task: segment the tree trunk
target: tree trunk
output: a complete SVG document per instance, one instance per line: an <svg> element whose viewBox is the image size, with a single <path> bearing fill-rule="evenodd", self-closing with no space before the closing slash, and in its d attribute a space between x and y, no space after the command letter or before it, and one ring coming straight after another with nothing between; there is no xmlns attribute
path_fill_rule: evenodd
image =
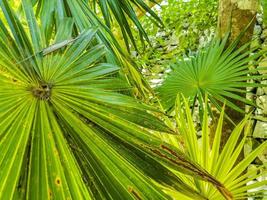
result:
<svg viewBox="0 0 267 200"><path fill-rule="evenodd" d="M223 37L228 31L231 33L229 40L229 42L231 42L236 39L239 34L250 24L250 25L244 36L241 40L240 45L244 44L250 41L252 37L255 24L256 20L256 15L259 5L259 0L220 0L219 3L219 10L218 29L219 37Z"/></svg>
<svg viewBox="0 0 267 200"><path fill-rule="evenodd" d="M238 46L241 46L246 43L250 41L253 35L253 32L256 20L256 15L259 5L259 0L220 0L219 4L218 33L218 37L223 38L229 31L230 33L228 44L229 43L233 42L239 35L249 25L243 37L242 37ZM223 147L230 135L231 131L235 127L229 121L225 120L223 130L223 135L221 145ZM226 108L225 113L237 124L244 118L243 114L229 108ZM236 104L245 111L245 105L238 101L232 101Z"/></svg>

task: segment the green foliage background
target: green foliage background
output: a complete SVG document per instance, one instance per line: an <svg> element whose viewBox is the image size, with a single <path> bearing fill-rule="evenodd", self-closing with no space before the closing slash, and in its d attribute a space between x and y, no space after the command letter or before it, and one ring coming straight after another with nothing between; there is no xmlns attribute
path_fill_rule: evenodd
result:
<svg viewBox="0 0 267 200"><path fill-rule="evenodd" d="M145 51L142 51L143 48L141 43L139 42L140 55L138 55L138 63L142 65L143 67L156 73L160 72L173 61L184 56L186 54L191 54L196 51L199 47L203 47L211 38L214 35L217 23L218 7L218 0L193 0L189 1L177 0L167 0L169 1L164 1L159 5L154 7L153 9L161 18L165 28L158 27L149 17L143 17L141 21L146 31L151 42L152 48L148 46Z"/></svg>

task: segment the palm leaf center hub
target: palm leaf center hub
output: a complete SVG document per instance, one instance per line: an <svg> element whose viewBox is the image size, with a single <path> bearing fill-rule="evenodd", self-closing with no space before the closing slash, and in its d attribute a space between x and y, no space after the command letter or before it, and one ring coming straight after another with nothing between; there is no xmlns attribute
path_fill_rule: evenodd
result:
<svg viewBox="0 0 267 200"><path fill-rule="evenodd" d="M34 87L32 88L31 91L33 95L34 96L39 99L42 100L49 100L51 96L51 94L52 86L49 84L45 83L43 84L38 85L40 86Z"/></svg>

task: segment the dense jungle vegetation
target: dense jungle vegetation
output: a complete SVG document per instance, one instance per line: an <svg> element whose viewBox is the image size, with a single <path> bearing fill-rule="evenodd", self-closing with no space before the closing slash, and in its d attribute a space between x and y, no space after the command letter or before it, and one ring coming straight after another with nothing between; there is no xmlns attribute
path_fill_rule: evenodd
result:
<svg viewBox="0 0 267 200"><path fill-rule="evenodd" d="M126 200L130 199L145 200L175 199L180 200L210 200L267 199L267 8L267 0L0 0L0 200L76 200L103 199Z"/></svg>

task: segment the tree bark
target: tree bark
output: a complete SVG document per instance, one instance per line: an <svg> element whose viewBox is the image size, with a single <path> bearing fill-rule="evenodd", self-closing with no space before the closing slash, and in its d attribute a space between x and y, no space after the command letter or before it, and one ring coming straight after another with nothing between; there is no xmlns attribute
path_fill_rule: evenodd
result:
<svg viewBox="0 0 267 200"><path fill-rule="evenodd" d="M256 15L259 5L259 0L220 0L219 3L219 8L218 29L219 37L223 37L227 32L230 32L230 36L229 41L230 42L234 41L243 30L250 24L245 34L242 38L240 42L240 45L244 44L250 41L252 37L255 24L256 20Z"/></svg>
<svg viewBox="0 0 267 200"><path fill-rule="evenodd" d="M254 28L256 20L256 15L259 5L259 0L219 0L218 27L218 37L223 38L229 31L230 35L229 37L228 44L229 44L235 40L240 34L243 31L247 28L247 29L237 46L241 46L248 42L252 39L253 33ZM221 143L221 147L223 147L227 141L234 126L233 124L226 120L225 119L223 130L223 134ZM232 119L235 124L239 123L244 117L244 114L238 112L228 107L225 111L230 118ZM245 110L245 105L238 101L232 101L244 110Z"/></svg>

